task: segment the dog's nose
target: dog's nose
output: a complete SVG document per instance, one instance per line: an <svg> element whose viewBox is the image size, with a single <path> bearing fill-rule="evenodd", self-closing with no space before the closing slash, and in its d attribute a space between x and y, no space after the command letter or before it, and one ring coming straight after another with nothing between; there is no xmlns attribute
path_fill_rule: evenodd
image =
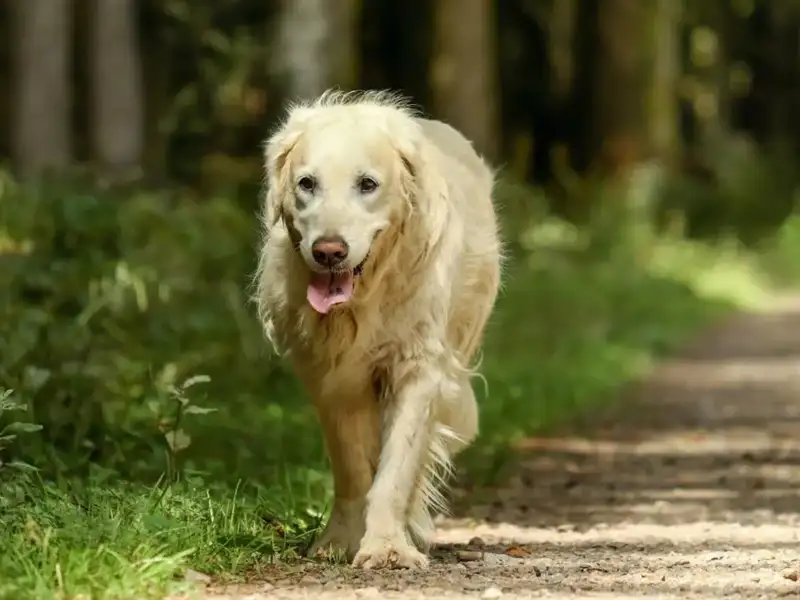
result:
<svg viewBox="0 0 800 600"><path fill-rule="evenodd" d="M329 267L333 267L344 261L348 254L348 246L344 239L338 236L333 237L323 237L316 239L312 245L312 254L315 261L322 266Z"/></svg>

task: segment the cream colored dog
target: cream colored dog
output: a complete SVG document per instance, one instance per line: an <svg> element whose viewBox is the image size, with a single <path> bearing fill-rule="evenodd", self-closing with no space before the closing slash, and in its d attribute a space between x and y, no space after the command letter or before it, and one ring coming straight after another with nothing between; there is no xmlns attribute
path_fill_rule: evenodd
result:
<svg viewBox="0 0 800 600"><path fill-rule="evenodd" d="M471 364L498 292L502 252L492 199L494 175L461 134L446 124L416 117L400 98L385 92L348 93L328 92L313 103L292 107L285 122L266 144L267 195L263 214L264 236L257 278L259 315L276 350L288 355L310 393L323 429L334 477L335 498L330 521L311 552L333 549L345 552L356 567L426 567L427 544L433 529L432 509L444 509L443 491L453 455L477 436L478 411L470 380Z"/></svg>

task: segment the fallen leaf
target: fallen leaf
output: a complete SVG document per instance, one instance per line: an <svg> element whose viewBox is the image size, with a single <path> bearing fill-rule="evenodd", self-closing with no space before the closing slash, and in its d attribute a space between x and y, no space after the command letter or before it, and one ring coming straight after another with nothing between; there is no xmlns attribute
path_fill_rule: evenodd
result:
<svg viewBox="0 0 800 600"><path fill-rule="evenodd" d="M530 556L531 552L523 547L513 546L506 549L505 554L517 558L524 558Z"/></svg>

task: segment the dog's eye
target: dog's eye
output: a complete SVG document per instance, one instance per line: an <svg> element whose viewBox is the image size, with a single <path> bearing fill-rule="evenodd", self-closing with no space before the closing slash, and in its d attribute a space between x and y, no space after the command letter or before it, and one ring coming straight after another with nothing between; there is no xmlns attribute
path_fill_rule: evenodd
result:
<svg viewBox="0 0 800 600"><path fill-rule="evenodd" d="M317 185L316 181L313 177L309 176L302 176L297 182L297 187L301 190L308 193L313 193L316 189Z"/></svg>
<svg viewBox="0 0 800 600"><path fill-rule="evenodd" d="M358 188L361 194L368 194L373 192L378 188L378 183L373 179L369 177L361 177L358 182Z"/></svg>

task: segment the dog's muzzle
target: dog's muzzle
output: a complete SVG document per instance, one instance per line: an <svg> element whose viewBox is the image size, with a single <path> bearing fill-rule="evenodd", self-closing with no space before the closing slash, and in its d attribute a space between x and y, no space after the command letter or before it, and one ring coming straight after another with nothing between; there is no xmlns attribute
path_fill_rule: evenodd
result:
<svg viewBox="0 0 800 600"><path fill-rule="evenodd" d="M295 250L300 254L300 246L302 239L301 235L287 219L285 222L291 242ZM369 250L364 258L353 270L353 276L359 276L362 272L364 267L370 255L370 251ZM379 230L373 238L373 242L380 232Z"/></svg>

